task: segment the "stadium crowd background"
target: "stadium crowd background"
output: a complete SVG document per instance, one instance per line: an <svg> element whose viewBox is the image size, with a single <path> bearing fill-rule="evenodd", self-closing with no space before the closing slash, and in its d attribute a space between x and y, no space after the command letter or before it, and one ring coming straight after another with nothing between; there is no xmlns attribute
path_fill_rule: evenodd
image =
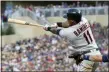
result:
<svg viewBox="0 0 109 72"><path fill-rule="evenodd" d="M12 6L14 7L10 6L9 6L5 8L6 9L2 8L2 12L1 10L2 14L5 14L7 16L9 16L13 13L19 8L23 7L23 8L27 9L36 13L36 16L42 16L42 11L41 13L40 9L46 9L55 8L53 9L62 8L74 8L81 7L79 8L83 7L87 7L92 10L91 8L96 7L98 7L98 9L102 9L100 8L103 7L108 6L108 4L105 0L104 2L102 1L100 2L98 1L90 3L90 2L87 3L83 1L84 2L75 1L73 2L60 2L60 4L57 3L57 5L55 1L54 3L56 4L50 4L49 1L47 5L46 3L48 2L45 2L46 6L43 6L44 3L40 4L42 5L36 5L41 3L36 2L38 3L34 4L33 3L35 2L30 3L32 2L25 2L28 4L24 4L20 3L22 4L18 3L19 4Z"/></svg>
<svg viewBox="0 0 109 72"><path fill-rule="evenodd" d="M65 39L63 37L63 39L58 36L54 35L50 36L48 35L44 35L44 36L32 38L33 39L26 39L15 42L17 43L8 44L2 47L1 49L2 53L2 57L1 70L4 71L37 71L35 70L44 71L72 71L73 69L73 65L72 67L73 62L67 58L68 54L68 48L72 48L72 47L69 42ZM92 29L92 31L96 40L97 44L98 45L100 50L102 54L107 54L108 52L108 45L109 47L108 40L108 34L109 26L106 27L102 27L100 23L94 22L92 23L94 24L90 24ZM40 10L40 8L44 9L42 8L59 7L65 8L68 7L91 7L91 5L84 4L80 4L78 1L77 4L75 3L72 5L67 5L67 3L62 3L62 5L61 6L57 5L51 5L51 4L47 6L37 6L37 10L36 11L33 5L27 6L25 7L28 9L32 11L36 12L37 15L36 16L40 18L40 15L38 15L38 7ZM108 71L108 63L99 62L100 65L99 66L96 71L99 72L104 71L104 72ZM14 9L6 9L4 15L6 16L10 16L20 7L24 7L20 5L16 5ZM102 3L98 3L95 7L99 6L107 6L106 2Z"/></svg>

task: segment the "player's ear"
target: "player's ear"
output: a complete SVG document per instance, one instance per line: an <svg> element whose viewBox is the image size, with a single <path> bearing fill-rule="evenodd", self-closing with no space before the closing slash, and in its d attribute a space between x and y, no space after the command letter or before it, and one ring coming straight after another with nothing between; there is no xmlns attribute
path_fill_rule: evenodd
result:
<svg viewBox="0 0 109 72"><path fill-rule="evenodd" d="M73 21L74 20L67 20L70 27L72 25Z"/></svg>

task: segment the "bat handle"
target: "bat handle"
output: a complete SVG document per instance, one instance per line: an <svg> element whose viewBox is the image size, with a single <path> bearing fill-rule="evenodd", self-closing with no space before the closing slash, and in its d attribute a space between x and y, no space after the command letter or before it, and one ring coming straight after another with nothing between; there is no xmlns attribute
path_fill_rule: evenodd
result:
<svg viewBox="0 0 109 72"><path fill-rule="evenodd" d="M8 17L4 15L2 16L3 22L8 22Z"/></svg>

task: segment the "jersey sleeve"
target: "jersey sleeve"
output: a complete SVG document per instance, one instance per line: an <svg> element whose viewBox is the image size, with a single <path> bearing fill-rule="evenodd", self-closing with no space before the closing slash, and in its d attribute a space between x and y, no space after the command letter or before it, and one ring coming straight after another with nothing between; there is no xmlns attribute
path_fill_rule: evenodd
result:
<svg viewBox="0 0 109 72"><path fill-rule="evenodd" d="M59 36L63 37L67 37L71 36L72 30L73 29L67 28L62 28L59 33Z"/></svg>
<svg viewBox="0 0 109 72"><path fill-rule="evenodd" d="M62 28L59 32L59 36L64 37L65 35L64 30Z"/></svg>
<svg viewBox="0 0 109 72"><path fill-rule="evenodd" d="M67 30L65 29L61 29L59 33L59 36L63 37L67 36Z"/></svg>

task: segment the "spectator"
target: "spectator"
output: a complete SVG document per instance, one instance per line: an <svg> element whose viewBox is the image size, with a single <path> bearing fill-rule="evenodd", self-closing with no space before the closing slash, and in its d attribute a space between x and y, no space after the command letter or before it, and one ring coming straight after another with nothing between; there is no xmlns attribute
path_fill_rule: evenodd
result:
<svg viewBox="0 0 109 72"><path fill-rule="evenodd" d="M36 8L35 11L36 17L39 19L41 15L40 12L38 8Z"/></svg>

